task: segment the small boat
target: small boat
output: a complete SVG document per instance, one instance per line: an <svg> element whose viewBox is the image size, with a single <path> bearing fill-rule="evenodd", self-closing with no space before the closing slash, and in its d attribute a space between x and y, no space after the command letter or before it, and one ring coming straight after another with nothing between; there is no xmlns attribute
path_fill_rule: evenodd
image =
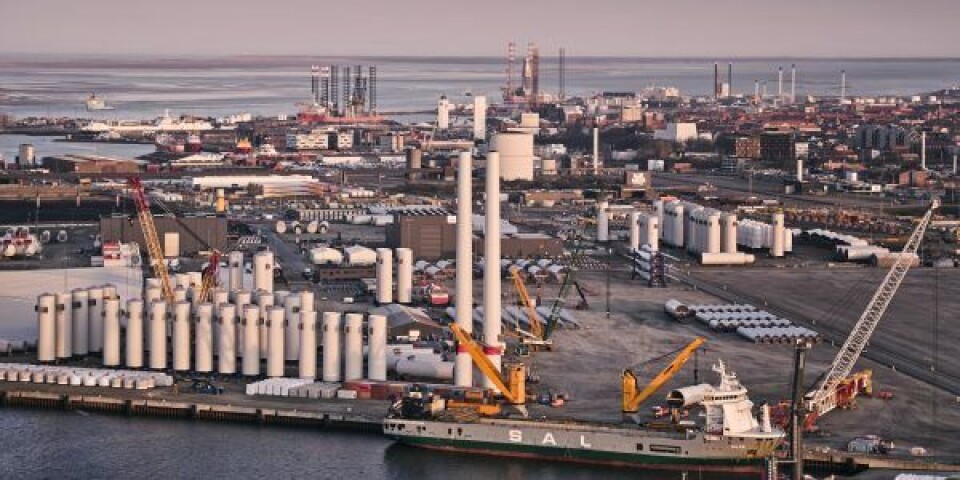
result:
<svg viewBox="0 0 960 480"><path fill-rule="evenodd" d="M115 108L107 105L103 99L98 97L94 93L90 93L92 94L86 99L85 104L87 111L113 110Z"/></svg>

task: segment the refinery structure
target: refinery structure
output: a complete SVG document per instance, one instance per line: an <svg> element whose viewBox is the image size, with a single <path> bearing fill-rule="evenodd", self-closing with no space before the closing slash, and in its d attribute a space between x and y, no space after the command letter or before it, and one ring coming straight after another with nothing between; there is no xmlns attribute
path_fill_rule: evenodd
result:
<svg viewBox="0 0 960 480"><path fill-rule="evenodd" d="M440 91L418 112L385 112L378 107L378 76L390 77L388 66L319 63L309 67L310 93L286 115L181 116L125 121L62 119L5 121L2 134L56 134L71 142L147 144L151 152L136 158L86 154L48 154L25 141L0 185L5 231L0 248L0 278L10 287L0 301L24 328L0 342L0 404L264 423L353 428L428 449L692 474L718 471L738 478L861 473L868 469L957 471L960 442L931 434L933 426L960 426L960 373L954 363L960 332L946 320L957 300L944 293L958 281L957 155L960 151L960 89L871 97L849 94L845 69L836 71L837 88L815 97L804 82L803 62L772 63L763 80L736 81L736 62L702 61L703 96L668 86L637 85L636 91L587 91L567 79L568 51L562 46L548 62L536 43L508 43L502 87L486 94L457 95ZM920 403L942 405L933 419Z"/></svg>

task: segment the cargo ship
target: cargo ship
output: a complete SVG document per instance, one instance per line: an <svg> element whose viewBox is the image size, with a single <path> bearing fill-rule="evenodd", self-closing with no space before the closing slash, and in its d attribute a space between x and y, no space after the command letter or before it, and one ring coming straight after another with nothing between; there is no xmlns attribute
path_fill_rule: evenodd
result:
<svg viewBox="0 0 960 480"><path fill-rule="evenodd" d="M704 394L697 402L706 411L702 426L690 421L659 425L602 423L567 420L492 418L481 417L471 410L445 409L445 401L423 392L412 391L392 406L383 423L384 435L402 444L432 449L480 454L619 466L656 470L690 470L735 473L740 477L763 478L767 463L784 437L784 432L771 426L769 412L765 406L760 422L753 415L753 404L736 376L720 362L714 369L720 377L719 386L699 390Z"/></svg>

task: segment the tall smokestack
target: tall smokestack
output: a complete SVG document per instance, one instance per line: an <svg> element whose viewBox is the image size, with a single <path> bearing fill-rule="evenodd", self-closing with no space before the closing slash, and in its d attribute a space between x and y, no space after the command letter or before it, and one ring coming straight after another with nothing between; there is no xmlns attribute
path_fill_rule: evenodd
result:
<svg viewBox="0 0 960 480"><path fill-rule="evenodd" d="M921 169L925 171L927 169L926 164L926 132L922 130L921 135L921 150L920 154L921 158Z"/></svg>
<svg viewBox="0 0 960 480"><path fill-rule="evenodd" d="M714 67L714 93L715 99L719 97L720 90L719 83L719 67L717 62L715 62Z"/></svg>
<svg viewBox="0 0 960 480"><path fill-rule="evenodd" d="M796 65L792 63L791 68L791 79L790 102L791 105L795 103L795 97L796 75Z"/></svg>
<svg viewBox="0 0 960 480"><path fill-rule="evenodd" d="M846 98L846 77L845 70L841 70L841 82L840 103L842 104L845 102Z"/></svg>
<svg viewBox="0 0 960 480"><path fill-rule="evenodd" d="M760 101L760 89L759 80L755 80L754 91L754 102L759 105Z"/></svg>
<svg viewBox="0 0 960 480"><path fill-rule="evenodd" d="M600 166L599 155L599 127L594 126L593 131L593 171L593 175L599 175Z"/></svg>
<svg viewBox="0 0 960 480"><path fill-rule="evenodd" d="M783 102L783 70L782 66L778 68L778 91L777 95L778 99L777 101L780 106Z"/></svg>
<svg viewBox="0 0 960 480"><path fill-rule="evenodd" d="M732 63L731 61L728 65L727 80L728 80L727 84L728 88L728 96L733 96L732 69L733 71Z"/></svg>
<svg viewBox="0 0 960 480"><path fill-rule="evenodd" d="M469 335L473 329L473 293L472 270L473 261L472 246L472 157L470 152L460 152L457 168L458 181L457 188L458 197L457 218L456 281L455 304L457 325ZM454 371L454 381L457 386L468 387L473 385L472 371L473 369L471 357L464 347L458 345Z"/></svg>
<svg viewBox="0 0 960 480"><path fill-rule="evenodd" d="M500 338L502 331L501 307L500 244L500 160L498 152L492 151L487 154L485 188L486 196L484 239L485 243L484 259L485 263L483 287L484 318L483 331L484 352L496 369L500 372L502 349ZM484 387L492 389L495 385L488 379L484 377Z"/></svg>

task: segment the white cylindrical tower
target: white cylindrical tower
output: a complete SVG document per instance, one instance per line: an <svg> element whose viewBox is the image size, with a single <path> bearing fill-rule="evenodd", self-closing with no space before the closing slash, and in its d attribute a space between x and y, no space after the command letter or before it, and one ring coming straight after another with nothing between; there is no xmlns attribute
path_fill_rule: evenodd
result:
<svg viewBox="0 0 960 480"><path fill-rule="evenodd" d="M144 345L144 301L137 299L129 299L126 310L127 320L125 358L126 368L142 368L144 365L143 359Z"/></svg>
<svg viewBox="0 0 960 480"><path fill-rule="evenodd" d="M718 212L710 212L706 217L707 225L706 223L707 237L706 247L705 251L708 253L721 253L721 234L720 216Z"/></svg>
<svg viewBox="0 0 960 480"><path fill-rule="evenodd" d="M284 345L284 357L285 361L297 361L299 358L300 334L301 331L300 324L302 312L301 305L301 296L298 294L291 294L285 299L283 304L284 308L284 330L285 334Z"/></svg>
<svg viewBox="0 0 960 480"><path fill-rule="evenodd" d="M802 182L804 177L803 167L803 159L797 159L796 162L796 178L797 182Z"/></svg>
<svg viewBox="0 0 960 480"><path fill-rule="evenodd" d="M363 379L363 315L359 313L348 313L345 315L344 334L344 361L344 381Z"/></svg>
<svg viewBox="0 0 960 480"><path fill-rule="evenodd" d="M382 305L392 303L393 299L393 257L392 250L388 248L378 248L376 251L377 255L376 274L376 282L377 302Z"/></svg>
<svg viewBox="0 0 960 480"><path fill-rule="evenodd" d="M262 251L254 255L253 262L254 289L258 291L273 292L274 267L275 263L273 252L267 251Z"/></svg>
<svg viewBox="0 0 960 480"><path fill-rule="evenodd" d="M203 276L202 272L196 271L188 272L189 284L188 289L193 289L197 292L202 287L203 281Z"/></svg>
<svg viewBox="0 0 960 480"><path fill-rule="evenodd" d="M37 358L39 362L52 362L56 360L56 342L57 338L56 327L56 296L52 294L46 293L39 296L37 302L37 329L38 333L37 348Z"/></svg>
<svg viewBox="0 0 960 480"><path fill-rule="evenodd" d="M219 324L219 331L217 356L218 364L217 370L220 374L227 375L231 375L236 373L236 343L237 329L236 306L228 303L221 303L219 306L219 312L217 320Z"/></svg>
<svg viewBox="0 0 960 480"><path fill-rule="evenodd" d="M473 330L472 312L473 308L473 258L472 207L472 156L470 152L461 152L459 158L457 192L458 196L457 213L457 230L455 303L456 323L461 329L469 335ZM472 370L472 361L466 350L459 347L455 359L454 382L456 386L468 387L473 385Z"/></svg>
<svg viewBox="0 0 960 480"><path fill-rule="evenodd" d="M283 377L284 373L284 343L285 338L284 325L284 318L285 308L278 306L268 308L266 324L268 332L268 352L266 368L266 373L268 377Z"/></svg>
<svg viewBox="0 0 960 480"><path fill-rule="evenodd" d="M119 298L110 298L105 300L101 298L103 311L102 314L103 321L101 325L103 329L101 337L103 357L103 365L109 367L117 367L121 365L120 348L120 302Z"/></svg>
<svg viewBox="0 0 960 480"><path fill-rule="evenodd" d="M631 249L635 250L639 249L641 242L641 229L640 222L641 217L640 212L634 211L629 214L628 226L629 228L629 244Z"/></svg>
<svg viewBox="0 0 960 480"><path fill-rule="evenodd" d="M737 215L730 213L728 213L721 216L721 241L722 245L721 249L722 253L737 253Z"/></svg>
<svg viewBox="0 0 960 480"><path fill-rule="evenodd" d="M340 368L341 364L340 342L341 338L341 314L338 312L323 312L323 324L322 351L323 357L322 376L323 382L337 382L341 381L341 372Z"/></svg>
<svg viewBox="0 0 960 480"><path fill-rule="evenodd" d="M217 287L212 291L211 298L211 303L213 307L212 313L213 317L213 326L212 330L213 334L213 339L214 355L216 355L219 350L220 327L221 323L218 321L220 312L219 306L225 303L229 303L229 293L224 287Z"/></svg>
<svg viewBox="0 0 960 480"><path fill-rule="evenodd" d="M449 128L449 114L450 104L445 95L442 95L438 101L437 106L437 124L436 126L437 130L445 130Z"/></svg>
<svg viewBox="0 0 960 480"><path fill-rule="evenodd" d="M86 356L89 352L89 295L87 290L81 289L76 289L72 291L72 305L73 309L72 318L73 325L72 344L72 351L73 355Z"/></svg>
<svg viewBox="0 0 960 480"><path fill-rule="evenodd" d="M154 301L163 301L163 296L162 289L158 286L152 286L148 285L144 292L143 304L148 310ZM145 330L145 346L146 350L149 350L152 344L151 338L150 334L151 330L148 326ZM149 311L146 317L145 325L149 325ZM150 280L157 280L151 278Z"/></svg>
<svg viewBox="0 0 960 480"><path fill-rule="evenodd" d="M473 96L473 136L474 140L484 140L486 137L486 122L487 100L485 96Z"/></svg>
<svg viewBox="0 0 960 480"><path fill-rule="evenodd" d="M244 288L243 276L244 274L244 255L242 251L232 251L228 257L228 289L232 292L238 291Z"/></svg>
<svg viewBox="0 0 960 480"><path fill-rule="evenodd" d="M243 315L241 324L243 329L243 337L244 343L242 365L242 374L246 376L255 376L260 374L260 347L259 338L260 308L255 305L246 305L243 309Z"/></svg>
<svg viewBox="0 0 960 480"><path fill-rule="evenodd" d="M195 348L194 360L195 364L195 371L202 373L208 373L213 371L213 314L214 306L210 303L202 303L197 306L196 311Z"/></svg>
<svg viewBox="0 0 960 480"><path fill-rule="evenodd" d="M397 303L404 304L408 304L412 302L413 275L413 253L411 249L407 248L396 248L397 268L397 279L396 296Z"/></svg>
<svg viewBox="0 0 960 480"><path fill-rule="evenodd" d="M167 326L167 303L161 300L157 300L150 304L150 314L149 331L150 343L149 368L156 370L162 370L167 368L167 338L166 334Z"/></svg>
<svg viewBox="0 0 960 480"><path fill-rule="evenodd" d="M55 295L56 305L55 317L56 329L56 346L55 350L57 359L67 359L73 356L72 346L73 327L72 316L73 312L72 299L72 294L68 293L58 293Z"/></svg>
<svg viewBox="0 0 960 480"><path fill-rule="evenodd" d="M649 246L651 251L659 251L660 229L660 218L655 215L648 215L644 218L644 222L643 226L644 230L642 243Z"/></svg>
<svg viewBox="0 0 960 480"><path fill-rule="evenodd" d="M89 329L88 333L89 351L93 353L98 353L103 351L104 343L104 320L104 290L101 286L88 289L89 307Z"/></svg>
<svg viewBox="0 0 960 480"><path fill-rule="evenodd" d="M174 298L174 302L184 302L189 301L188 289L189 287L178 286L173 292Z"/></svg>
<svg viewBox="0 0 960 480"><path fill-rule="evenodd" d="M500 223L500 197L499 154L495 152L488 152L485 185L486 187L485 237L484 270L488 274L484 276L483 286L484 306L484 324L483 333L484 351L496 370L500 372L502 349L500 338L501 334L501 278L499 274L500 268L501 246ZM485 378L484 384L485 388L494 388L492 382Z"/></svg>
<svg viewBox="0 0 960 480"><path fill-rule="evenodd" d="M609 218L607 210L610 204L606 201L602 201L597 204L596 219L596 230L597 228L596 238L598 242L607 242L609 239Z"/></svg>
<svg viewBox="0 0 960 480"><path fill-rule="evenodd" d="M772 256L778 258L784 256L785 249L784 248L784 214L778 212L773 215L773 221L772 244L770 252Z"/></svg>
<svg viewBox="0 0 960 480"><path fill-rule="evenodd" d="M387 372L386 356L387 336L387 317L383 315L368 315L368 357L367 361L368 369L367 379L385 381Z"/></svg>
<svg viewBox="0 0 960 480"><path fill-rule="evenodd" d="M674 202L672 225L672 230L671 239L673 246L679 247L683 247L685 234L685 208L680 202Z"/></svg>
<svg viewBox="0 0 960 480"><path fill-rule="evenodd" d="M244 308L252 303L252 292L246 290L235 292L233 303L236 307L237 323L238 327L235 333L236 341L236 354L239 356L244 353L244 332L242 327L240 326L244 318Z"/></svg>
<svg viewBox="0 0 960 480"><path fill-rule="evenodd" d="M267 357L269 345L268 332L266 325L266 321L268 317L268 312L269 308L274 306L275 296L271 293L266 293L262 291L258 291L256 297L257 304L260 308L259 337L260 356L264 361Z"/></svg>
<svg viewBox="0 0 960 480"><path fill-rule="evenodd" d="M301 311L316 311L315 304L315 293L311 290L302 290L300 293L300 305Z"/></svg>
<svg viewBox="0 0 960 480"><path fill-rule="evenodd" d="M600 167L601 169L599 142L599 128L594 126L593 131L593 148L592 152L593 170L593 175L599 175Z"/></svg>
<svg viewBox="0 0 960 480"><path fill-rule="evenodd" d="M316 328L317 312L310 310L302 310L300 313L300 321L298 326L300 343L298 348L299 352L299 365L298 374L299 378L312 380L316 378L316 356L317 352L316 343Z"/></svg>
<svg viewBox="0 0 960 480"><path fill-rule="evenodd" d="M175 289L177 288L188 289L190 286L190 277L189 273L176 273L171 279L172 281L175 277L176 283L171 286ZM176 299L175 299L175 301L181 301Z"/></svg>
<svg viewBox="0 0 960 480"><path fill-rule="evenodd" d="M190 371L191 346L190 337L190 324L191 304L188 302L178 302L174 304L173 315L172 363L174 371Z"/></svg>

